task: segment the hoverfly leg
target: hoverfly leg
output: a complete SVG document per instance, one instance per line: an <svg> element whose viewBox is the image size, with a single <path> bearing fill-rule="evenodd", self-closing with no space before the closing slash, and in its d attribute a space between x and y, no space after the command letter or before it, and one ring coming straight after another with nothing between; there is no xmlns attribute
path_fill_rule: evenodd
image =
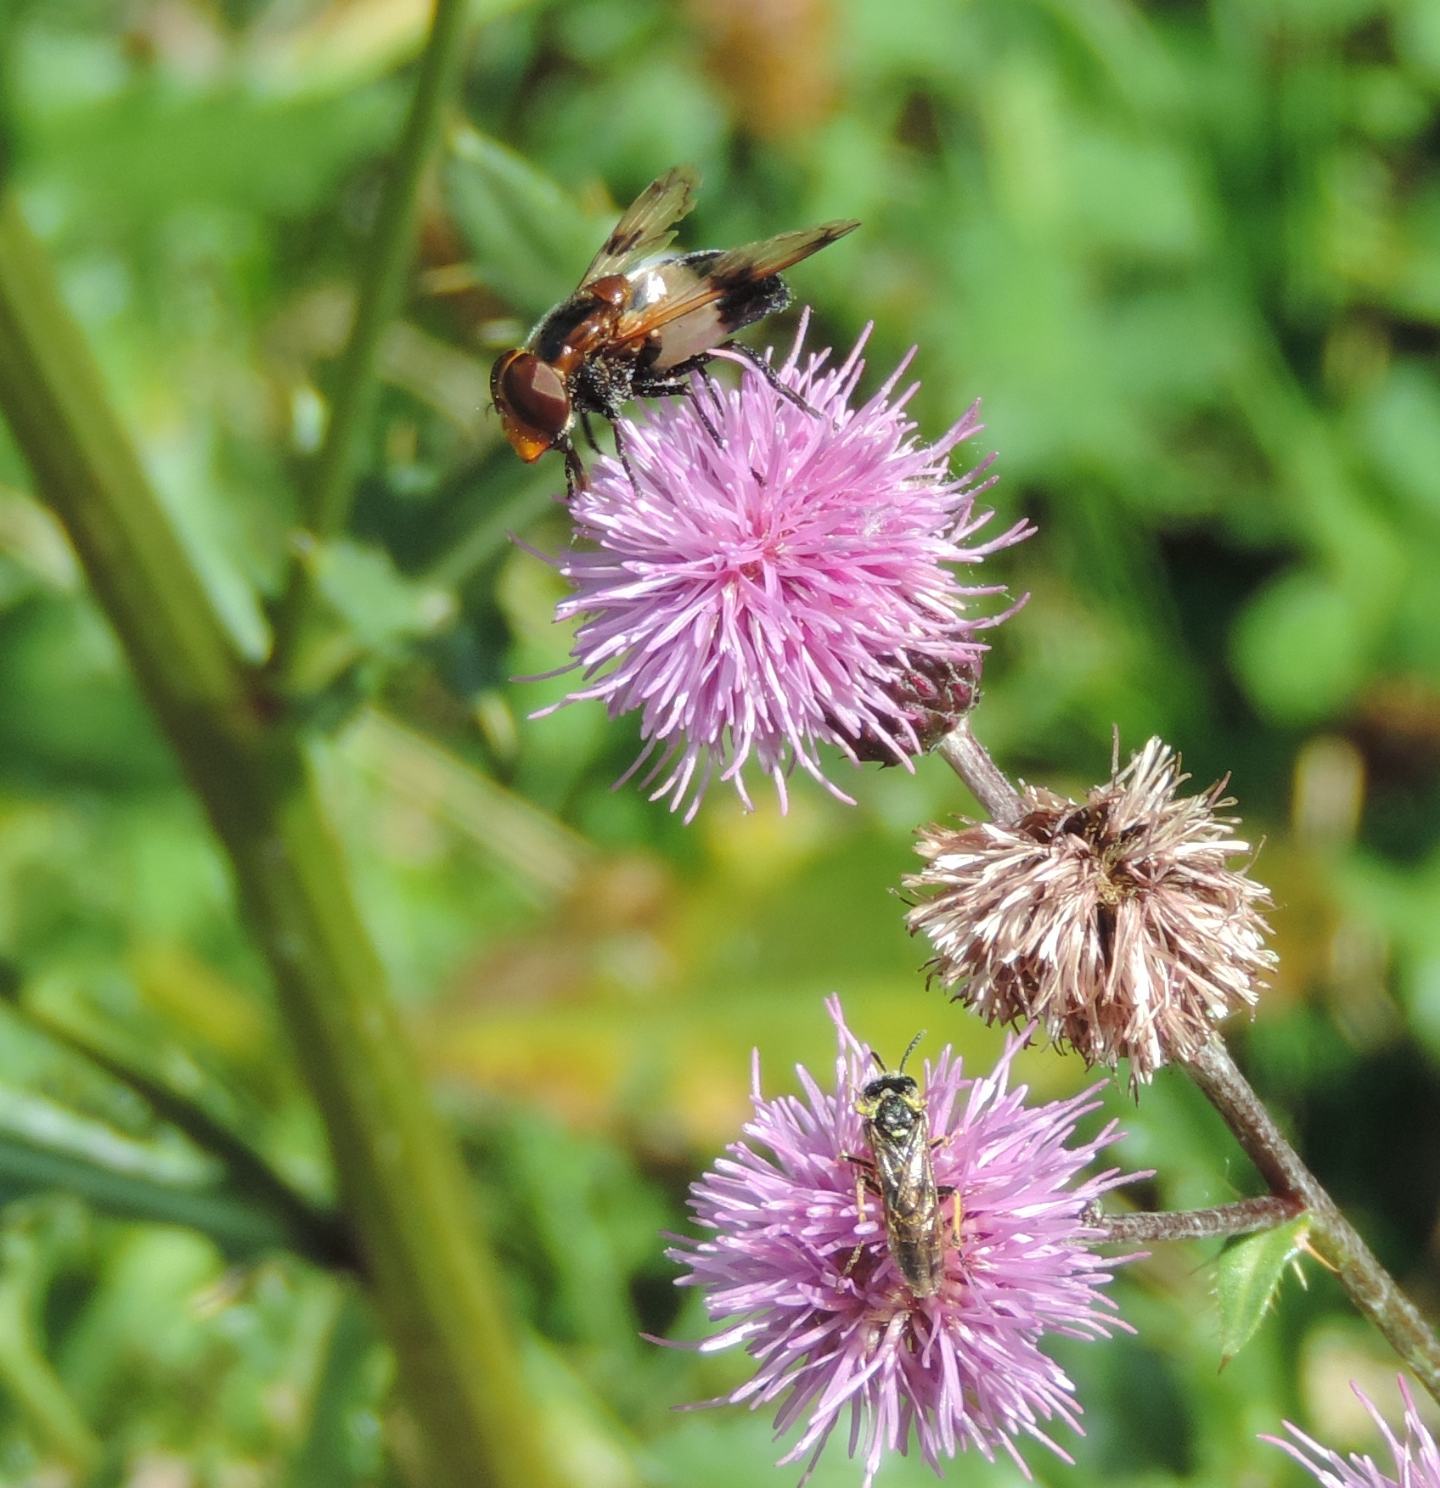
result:
<svg viewBox="0 0 1440 1488"><path fill-rule="evenodd" d="M723 448L725 443L724 438L710 416L700 395L692 385L688 385L686 390L691 399L698 417L717 448ZM705 388L709 389L710 385L707 379Z"/></svg>
<svg viewBox="0 0 1440 1488"><path fill-rule="evenodd" d="M632 385L634 395L648 397L678 396L689 397L698 417L717 448L724 448L725 440L705 403L693 379L694 374L700 375L704 389L714 398L714 386L706 372L711 359L710 353L702 353L677 363L658 375L652 372L636 373Z"/></svg>
<svg viewBox="0 0 1440 1488"><path fill-rule="evenodd" d="M726 342L725 349L740 355L760 373L775 391L793 405L810 416L820 419L826 417L811 405L792 388L783 382L769 361L753 349L739 342Z"/></svg>
<svg viewBox="0 0 1440 1488"><path fill-rule="evenodd" d="M581 424L588 442L593 452L597 454L603 453L596 437L589 416L588 410L582 407L578 410Z"/></svg>
<svg viewBox="0 0 1440 1488"><path fill-rule="evenodd" d="M651 383L643 389L644 396L677 396L688 397L703 426L717 448L725 448L725 440L694 384L688 381ZM707 378L706 387L711 387Z"/></svg>
<svg viewBox="0 0 1440 1488"><path fill-rule="evenodd" d="M634 491L638 494L639 490L634 471L628 457L621 425L618 416L612 421L616 455Z"/></svg>
<svg viewBox="0 0 1440 1488"><path fill-rule="evenodd" d="M587 485L587 479L583 464L573 444L567 440L564 444L556 445L563 453L566 482L566 492L567 500L573 499L579 491Z"/></svg>
<svg viewBox="0 0 1440 1488"><path fill-rule="evenodd" d="M704 400L707 395L719 410L719 395L715 384L708 374L709 354L700 354L669 369L673 384L669 390L679 395L689 397L697 415L716 448L725 448L725 439ZM700 380L697 387L696 374Z"/></svg>

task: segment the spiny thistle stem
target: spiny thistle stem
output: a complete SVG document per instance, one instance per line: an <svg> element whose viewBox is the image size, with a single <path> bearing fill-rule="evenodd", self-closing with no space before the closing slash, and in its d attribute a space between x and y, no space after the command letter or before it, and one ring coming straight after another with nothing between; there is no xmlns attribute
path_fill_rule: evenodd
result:
<svg viewBox="0 0 1440 1488"><path fill-rule="evenodd" d="M998 823L1008 824L1017 820L1023 812L1022 797L985 748L974 735L967 716L935 748L935 752L945 760L970 790L990 818Z"/></svg>
<svg viewBox="0 0 1440 1488"><path fill-rule="evenodd" d="M1225 1121L1278 1200L1303 1206L1313 1218L1311 1238L1317 1252L1332 1265L1355 1305L1381 1331L1428 1391L1440 1401L1440 1338L1384 1268L1293 1148L1245 1079L1217 1034L1197 1049L1176 1060ZM1013 823L1019 816L1021 798L964 719L936 749L970 789L985 810L998 822Z"/></svg>
<svg viewBox="0 0 1440 1488"><path fill-rule="evenodd" d="M1121 1242L1144 1242L1243 1235L1277 1227L1294 1219L1305 1210L1300 1201L1286 1197L1268 1195L1220 1206L1180 1211L1147 1211L1113 1214L1103 1214L1096 1204L1082 1216L1084 1222L1104 1232L1106 1241Z"/></svg>
<svg viewBox="0 0 1440 1488"><path fill-rule="evenodd" d="M1386 1270L1287 1141L1217 1035L1208 1045L1181 1065L1218 1112L1273 1190L1302 1202L1313 1218L1312 1243L1335 1270L1358 1309L1383 1333L1431 1395L1440 1401L1440 1338Z"/></svg>

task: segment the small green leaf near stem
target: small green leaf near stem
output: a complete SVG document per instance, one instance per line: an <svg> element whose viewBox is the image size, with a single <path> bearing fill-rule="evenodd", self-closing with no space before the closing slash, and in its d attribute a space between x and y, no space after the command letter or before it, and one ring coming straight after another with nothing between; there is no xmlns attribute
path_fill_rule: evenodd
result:
<svg viewBox="0 0 1440 1488"><path fill-rule="evenodd" d="M1221 1254L1216 1272L1215 1292L1220 1314L1221 1367L1228 1363L1255 1333L1277 1295L1285 1271L1306 1247L1311 1220L1308 1215L1294 1219L1285 1226L1247 1237Z"/></svg>
<svg viewBox="0 0 1440 1488"><path fill-rule="evenodd" d="M1308 1209L1315 1252L1331 1264L1355 1305L1384 1335L1433 1397L1440 1401L1440 1337L1381 1264L1314 1175L1290 1145L1217 1036L1181 1066L1210 1101L1274 1192L1292 1197Z"/></svg>

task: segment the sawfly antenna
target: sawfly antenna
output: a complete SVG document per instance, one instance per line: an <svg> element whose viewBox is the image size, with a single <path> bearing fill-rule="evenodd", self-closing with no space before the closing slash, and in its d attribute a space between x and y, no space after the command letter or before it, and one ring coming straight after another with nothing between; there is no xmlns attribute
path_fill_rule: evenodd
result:
<svg viewBox="0 0 1440 1488"><path fill-rule="evenodd" d="M921 1030L912 1039L903 1055L896 1073L903 1073L907 1061L917 1046L925 1036L925 1031Z"/></svg>

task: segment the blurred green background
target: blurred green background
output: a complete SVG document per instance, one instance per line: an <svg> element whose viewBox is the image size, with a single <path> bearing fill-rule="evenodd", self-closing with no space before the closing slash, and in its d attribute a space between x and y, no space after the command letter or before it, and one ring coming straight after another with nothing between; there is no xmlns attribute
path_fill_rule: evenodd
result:
<svg viewBox="0 0 1440 1488"><path fill-rule="evenodd" d="M692 1176L738 1133L754 1044L775 1090L833 1057L821 996L838 989L859 1034L897 1051L919 1026L988 1066L1000 1039L926 989L894 895L915 825L971 806L947 770L837 772L853 810L800 781L786 819L769 802L751 818L718 786L689 830L616 779L636 752L636 730L587 705L527 722L567 681L514 682L564 663L554 573L506 539L563 547L558 461L522 468L486 408L489 359L570 287L622 203L673 162L695 161L705 180L684 244L710 247L852 214L865 228L793 273L822 343L845 345L872 319L875 379L917 343L918 420L933 437L982 396L1001 521L1032 516L1040 535L987 567L1030 603L996 634L976 729L1014 774L1079 791L1154 731L1180 748L1200 785L1228 771L1268 883L1282 971L1237 1050L1340 1201L1432 1316L1440 1307L1440 15L1434 0L685 0L478 0L462 101L431 179L406 314L387 336L352 538L325 558L325 591L364 649L327 721L331 800L438 1099L464 1136L551 1436L586 1487L789 1483L763 1417L670 1408L734 1388L745 1361L655 1350L642 1331L697 1338L705 1323L660 1253ZM0 431L0 1477L0 1483L330 1487L415 1481L386 1356L365 1309L323 1265L278 1248L274 1204L214 1152L193 1112L157 1113L148 1078L250 1140L297 1191L328 1194L324 1145L216 850L59 533ZM307 452L429 8L421 0L4 0L0 13L0 150L153 474L241 644L258 658ZM1077 1379L1088 1427L1072 1468L1027 1450L1041 1484L1272 1485L1303 1479L1254 1435L1292 1416L1337 1445L1374 1445L1346 1379L1393 1404L1394 1362L1319 1267L1220 1373L1209 1246L1162 1248L1114 1288L1136 1338L1058 1349ZM1255 1190L1249 1166L1185 1082L1162 1074L1138 1104L1109 1090L1144 1206L1214 1204ZM1086 1082L1074 1060L1033 1053L1023 1073L1046 1096ZM1002 1488L1019 1475L967 1456L947 1476ZM816 1488L860 1481L833 1447ZM881 1484L931 1482L915 1463L894 1462Z"/></svg>

